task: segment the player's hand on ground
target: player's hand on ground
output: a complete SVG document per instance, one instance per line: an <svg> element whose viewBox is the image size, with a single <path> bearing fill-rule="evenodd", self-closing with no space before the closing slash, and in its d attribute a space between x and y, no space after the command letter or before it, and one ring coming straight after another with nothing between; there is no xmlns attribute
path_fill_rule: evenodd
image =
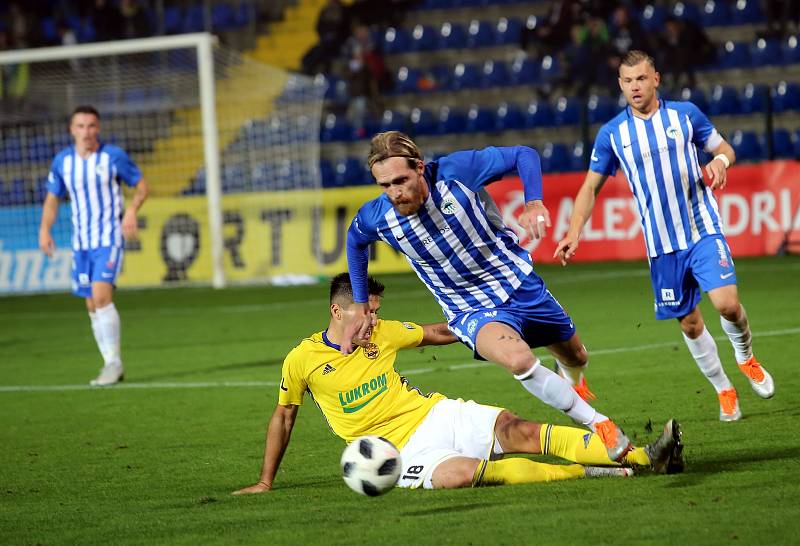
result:
<svg viewBox="0 0 800 546"><path fill-rule="evenodd" d="M122 232L125 240L135 240L138 236L138 223L135 209L127 209L123 217L122 224Z"/></svg>
<svg viewBox="0 0 800 546"><path fill-rule="evenodd" d="M241 489L233 492L232 495L237 495L256 494L266 492L271 490L271 486L267 485L264 481L259 481L257 484L247 487Z"/></svg>
<svg viewBox="0 0 800 546"><path fill-rule="evenodd" d="M712 190L722 189L726 186L727 180L727 169L724 163L718 159L714 159L706 165L706 170L707 174L711 181L711 185L710 186Z"/></svg>
<svg viewBox="0 0 800 546"><path fill-rule="evenodd" d="M533 239L537 240L545 237L546 233L546 228L550 228L551 224L549 212L541 200L534 200L525 204L525 209L519 218L519 223Z"/></svg>
<svg viewBox="0 0 800 546"><path fill-rule="evenodd" d="M563 267L566 266L568 261L575 254L579 244L579 237L574 236L567 234L558 244L552 257L559 259Z"/></svg>
<svg viewBox="0 0 800 546"><path fill-rule="evenodd" d="M42 231L39 235L39 246L41 251L49 257L52 257L56 246L52 237L51 233Z"/></svg>
<svg viewBox="0 0 800 546"><path fill-rule="evenodd" d="M345 318L345 326L341 343L341 352L346 355L352 353L354 348L353 345L366 344L369 340L369 332L372 325L372 319L368 302L357 305L353 305L354 313Z"/></svg>

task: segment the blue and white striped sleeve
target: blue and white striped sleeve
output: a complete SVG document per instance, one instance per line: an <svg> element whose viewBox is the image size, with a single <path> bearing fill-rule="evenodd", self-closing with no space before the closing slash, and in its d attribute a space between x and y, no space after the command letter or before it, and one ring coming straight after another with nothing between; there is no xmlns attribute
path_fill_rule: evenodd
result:
<svg viewBox="0 0 800 546"><path fill-rule="evenodd" d="M46 184L47 191L59 198L65 197L66 193L66 185L61 174L59 167L61 157L60 153L54 160L51 167Z"/></svg>
<svg viewBox="0 0 800 546"><path fill-rule="evenodd" d="M354 302L359 303L366 303L369 297L368 288L368 276L369 244L378 240L377 231L364 221L363 207L354 218L348 230L346 247L348 267Z"/></svg>
<svg viewBox="0 0 800 546"><path fill-rule="evenodd" d="M117 170L118 177L128 186L135 187L142 178L142 174L137 165L133 162L125 151L117 147L113 147L113 154L114 164Z"/></svg>
<svg viewBox="0 0 800 546"><path fill-rule="evenodd" d="M591 156L589 168L592 172L607 176L613 176L616 172L618 164L617 158L612 147L611 142L612 135L606 126L603 126L597 134Z"/></svg>
<svg viewBox="0 0 800 546"><path fill-rule="evenodd" d="M539 154L533 149L527 146L514 146L510 147L489 147L482 150L476 150L456 152L439 160L440 168L445 175L455 178L475 191L479 190L482 186L500 179L504 175L513 171L517 171L523 184L526 201L542 199L542 181L541 164Z"/></svg>
<svg viewBox="0 0 800 546"><path fill-rule="evenodd" d="M706 151L710 153L722 143L723 139L709 119L697 106L692 103L688 102L686 104L688 117L693 129L693 134L692 141Z"/></svg>

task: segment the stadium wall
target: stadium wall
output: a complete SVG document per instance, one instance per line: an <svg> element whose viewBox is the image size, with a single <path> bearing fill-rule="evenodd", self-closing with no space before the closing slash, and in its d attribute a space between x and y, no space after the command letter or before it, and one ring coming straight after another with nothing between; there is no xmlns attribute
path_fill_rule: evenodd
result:
<svg viewBox="0 0 800 546"><path fill-rule="evenodd" d="M278 202L291 205L276 205L273 192L232 194L223 196L225 275L233 282L248 282L301 275L313 270L329 276L346 269L345 238L350 221L361 204L378 194L375 186L325 189L321 206L310 205L316 200L303 199L303 192ZM212 277L206 201L203 196L175 198L152 198L140 212L140 240L128 244L119 286L159 286L179 282L210 284ZM737 166L730 169L728 187L718 194L722 218L734 256L775 255L790 230L800 237L800 162L780 161L752 165ZM19 231L20 220L40 217L40 207L0 207L0 294L70 290L69 204L63 204L59 213L56 244L60 247L53 259L48 259L38 250L37 229ZM610 178L598 197L594 215L586 227L576 261L644 259L644 247L635 204L623 177ZM551 262L555 246L566 231L575 196L585 176L581 173L545 176L545 197L554 224L544 240L533 242L515 222L524 201L519 180L513 176L488 187L506 221L520 235L522 244L531 250L537 263ZM404 258L382 243L374 248L370 270L375 273L410 271Z"/></svg>

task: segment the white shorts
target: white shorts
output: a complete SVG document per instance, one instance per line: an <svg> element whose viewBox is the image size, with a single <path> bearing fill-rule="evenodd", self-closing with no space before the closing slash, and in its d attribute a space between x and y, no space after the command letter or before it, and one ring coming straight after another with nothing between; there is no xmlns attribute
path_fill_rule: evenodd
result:
<svg viewBox="0 0 800 546"><path fill-rule="evenodd" d="M432 489L432 475L436 467L446 460L455 457L467 457L479 459L488 459L492 457L495 443L495 423L499 415L505 409L481 404L471 401L444 399L435 405L401 451L402 471L398 483L398 487Z"/></svg>

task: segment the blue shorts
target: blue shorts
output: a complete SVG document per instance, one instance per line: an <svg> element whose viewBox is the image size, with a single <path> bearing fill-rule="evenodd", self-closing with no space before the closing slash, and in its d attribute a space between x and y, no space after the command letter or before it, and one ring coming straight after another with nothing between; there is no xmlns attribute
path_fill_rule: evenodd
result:
<svg viewBox="0 0 800 546"><path fill-rule="evenodd" d="M548 290L543 280L536 273L531 273L505 303L496 307L465 312L457 315L449 323L450 330L466 345L473 350L476 359L484 360L475 350L477 334L484 325L491 322L500 322L508 325L518 332L531 348L544 346L568 340L575 334L575 328L570 317Z"/></svg>
<svg viewBox="0 0 800 546"><path fill-rule="evenodd" d="M123 261L123 251L121 247L112 246L86 250L73 250L72 287L73 294L80 297L88 298L92 297L92 282L107 282L114 285Z"/></svg>
<svg viewBox="0 0 800 546"><path fill-rule="evenodd" d="M660 320L683 317L691 313L701 299L701 290L705 292L724 286L737 284L737 279L729 247L723 235L713 235L704 237L688 249L667 254L650 259L650 271L655 300L656 318Z"/></svg>

